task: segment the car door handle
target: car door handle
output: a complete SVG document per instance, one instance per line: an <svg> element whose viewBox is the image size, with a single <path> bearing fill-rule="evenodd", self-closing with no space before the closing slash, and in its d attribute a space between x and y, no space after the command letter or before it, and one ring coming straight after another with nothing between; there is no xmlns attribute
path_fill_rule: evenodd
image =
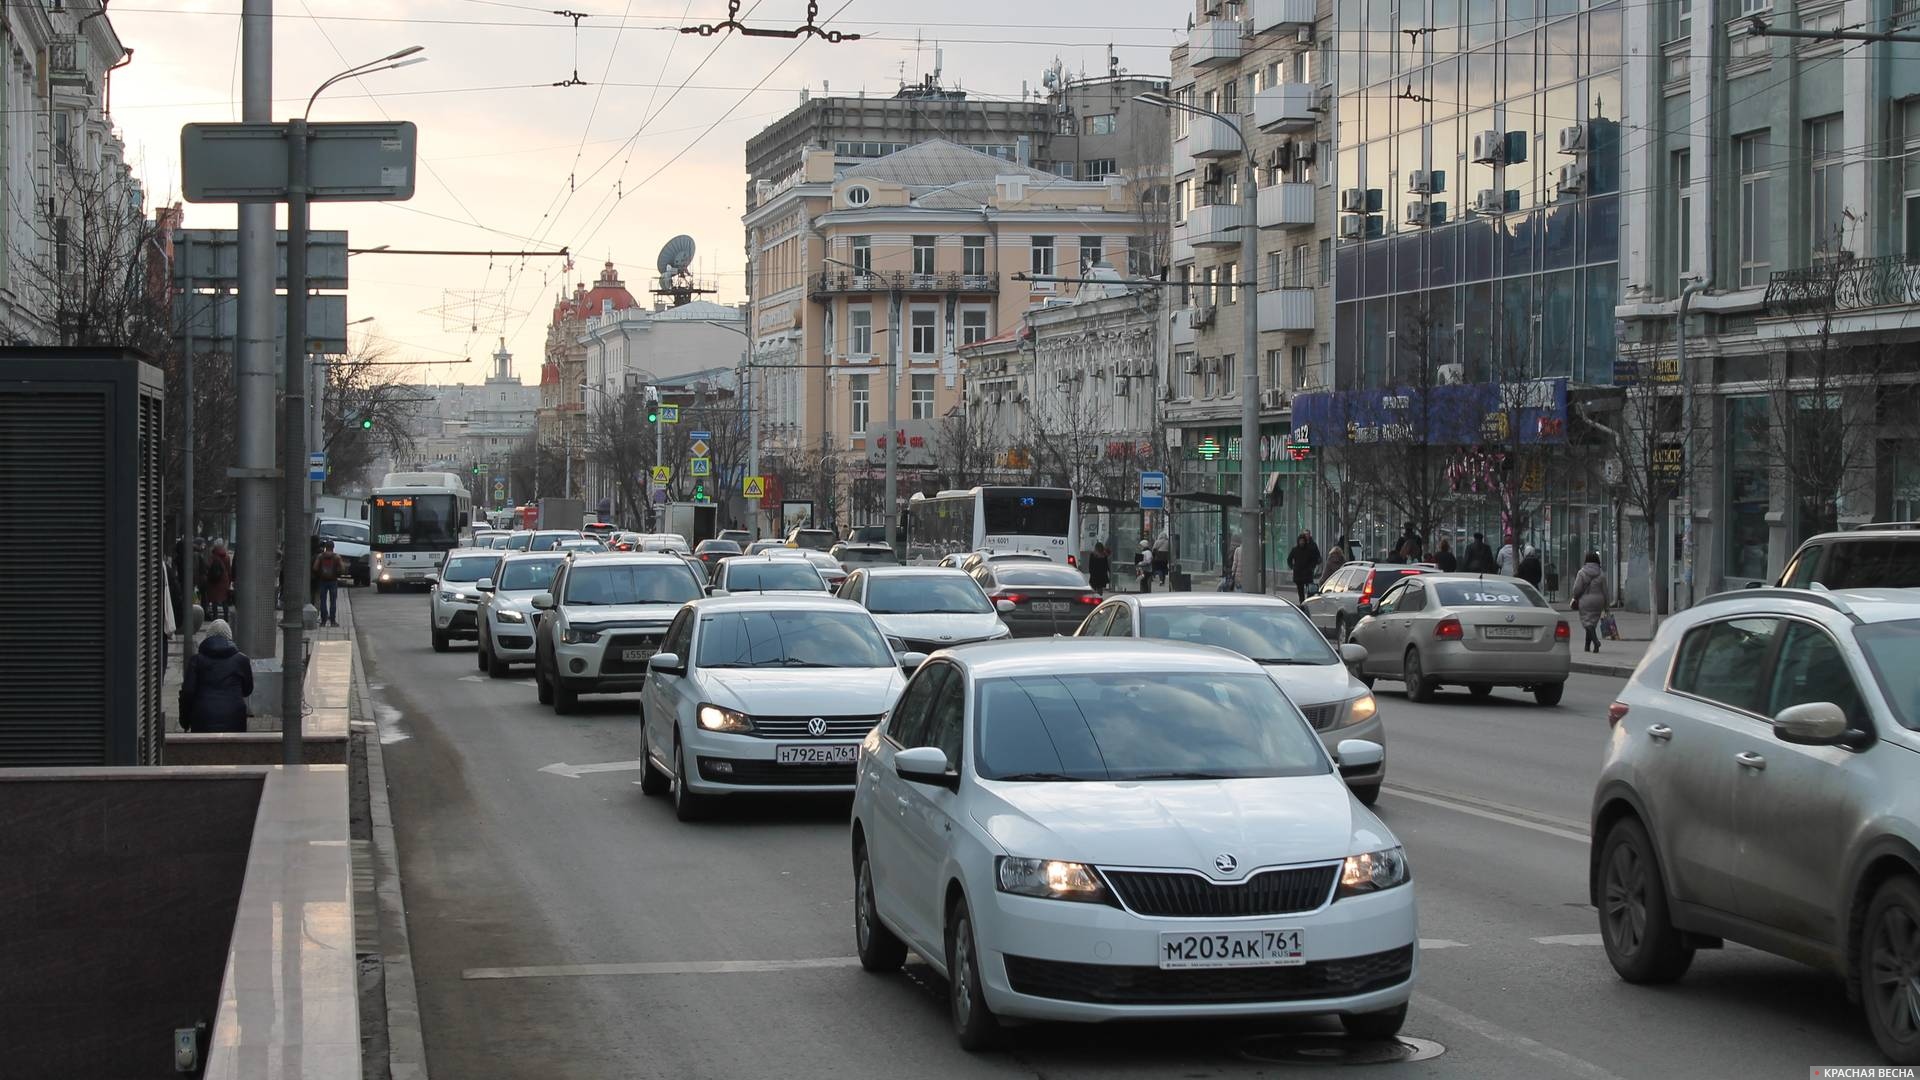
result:
<svg viewBox="0 0 1920 1080"><path fill-rule="evenodd" d="M1659 741L1670 741L1673 735L1673 730L1669 725L1661 724L1655 724L1647 727L1647 733L1650 738Z"/></svg>
<svg viewBox="0 0 1920 1080"><path fill-rule="evenodd" d="M1749 751L1736 754L1735 759L1740 766L1758 771L1766 768L1766 760L1762 755Z"/></svg>
<svg viewBox="0 0 1920 1080"><path fill-rule="evenodd" d="M910 801L908 797L904 795L899 795L895 797L898 805L902 807L906 807L910 805Z"/></svg>

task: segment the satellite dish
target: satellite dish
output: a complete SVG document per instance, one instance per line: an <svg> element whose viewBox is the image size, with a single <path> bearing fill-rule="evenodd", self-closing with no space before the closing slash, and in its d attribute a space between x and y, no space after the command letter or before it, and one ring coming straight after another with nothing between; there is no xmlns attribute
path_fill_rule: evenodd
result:
<svg viewBox="0 0 1920 1080"><path fill-rule="evenodd" d="M669 276L685 270L690 266L695 254L695 242L690 236L683 234L674 237L664 245L658 257L657 268L662 275Z"/></svg>

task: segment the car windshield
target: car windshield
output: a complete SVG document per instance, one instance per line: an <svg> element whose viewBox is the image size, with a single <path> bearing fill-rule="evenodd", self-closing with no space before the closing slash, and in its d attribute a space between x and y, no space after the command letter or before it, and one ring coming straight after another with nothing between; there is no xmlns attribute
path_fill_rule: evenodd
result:
<svg viewBox="0 0 1920 1080"><path fill-rule="evenodd" d="M1870 668L1898 722L1910 729L1920 729L1920 619L1868 624L1855 630L1855 638L1865 654Z"/></svg>
<svg viewBox="0 0 1920 1080"><path fill-rule="evenodd" d="M562 541L575 537L579 534L557 533L537 533L532 535L529 551L544 551L556 549Z"/></svg>
<svg viewBox="0 0 1920 1080"><path fill-rule="evenodd" d="M1070 568L1036 564L1031 565L994 566L993 577L998 585L1038 586L1043 587L1085 588L1087 582L1077 571Z"/></svg>
<svg viewBox="0 0 1920 1080"><path fill-rule="evenodd" d="M532 537L532 533L517 533L509 535L506 541L506 546L508 550L523 551L528 550Z"/></svg>
<svg viewBox="0 0 1920 1080"><path fill-rule="evenodd" d="M1325 774L1331 768L1315 734L1266 675L1211 672L1113 672L983 679L977 701L976 769L984 779L1016 780L1117 781L1291 777Z"/></svg>
<svg viewBox="0 0 1920 1080"><path fill-rule="evenodd" d="M557 558L512 560L505 563L497 588L501 591L540 591L550 588L555 573L565 560Z"/></svg>
<svg viewBox="0 0 1920 1080"><path fill-rule="evenodd" d="M1523 582L1490 579L1479 581L1443 581L1434 583L1433 587L1443 607L1481 606L1528 606L1544 608L1550 606L1532 586Z"/></svg>
<svg viewBox="0 0 1920 1080"><path fill-rule="evenodd" d="M995 610L977 585L968 577L949 574L913 574L892 576L876 576L870 579L866 596L867 609L877 615L899 615L949 613L985 614Z"/></svg>
<svg viewBox="0 0 1920 1080"><path fill-rule="evenodd" d="M739 553L741 549L736 543L726 540L713 539L702 542L695 550L699 553Z"/></svg>
<svg viewBox="0 0 1920 1080"><path fill-rule="evenodd" d="M562 540L556 546L556 550L571 551L587 551L592 552L604 550L602 546L595 541L584 539L577 540Z"/></svg>
<svg viewBox="0 0 1920 1080"><path fill-rule="evenodd" d="M723 564L725 568L724 587L731 592L748 592L782 590L826 591L826 585L810 561L799 559L771 559L755 562L733 560Z"/></svg>
<svg viewBox="0 0 1920 1080"><path fill-rule="evenodd" d="M464 556L449 560L441 574L442 580L449 582L472 582L493 576L500 562L499 556Z"/></svg>
<svg viewBox="0 0 1920 1080"><path fill-rule="evenodd" d="M798 530L793 537L793 541L797 546L805 548L812 548L824 551L830 548L836 539L833 533L827 530Z"/></svg>
<svg viewBox="0 0 1920 1080"><path fill-rule="evenodd" d="M614 563L606 565L579 565L568 576L564 603L570 605L602 606L613 605L677 604L698 598L699 592L694 579L682 566Z"/></svg>
<svg viewBox="0 0 1920 1080"><path fill-rule="evenodd" d="M890 564L894 562L891 550L884 548L842 548L837 560L842 564L849 567L863 565L879 565Z"/></svg>
<svg viewBox="0 0 1920 1080"><path fill-rule="evenodd" d="M316 527L316 535L324 540L330 540L366 545L369 541L369 530L366 525L352 522L323 521Z"/></svg>
<svg viewBox="0 0 1920 1080"><path fill-rule="evenodd" d="M705 668L770 667L864 668L891 667L898 662L868 614L855 610L799 610L731 611L702 615L698 666Z"/></svg>
<svg viewBox="0 0 1920 1080"><path fill-rule="evenodd" d="M1229 649L1265 664L1331 665L1340 662L1323 635L1298 610L1289 605L1275 604L1249 605L1199 604L1172 606L1141 605L1143 637L1197 643Z"/></svg>

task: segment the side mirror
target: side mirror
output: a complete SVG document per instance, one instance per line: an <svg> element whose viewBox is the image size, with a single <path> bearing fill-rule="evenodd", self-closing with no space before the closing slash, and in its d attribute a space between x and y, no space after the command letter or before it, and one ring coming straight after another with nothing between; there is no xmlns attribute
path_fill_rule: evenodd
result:
<svg viewBox="0 0 1920 1080"><path fill-rule="evenodd" d="M1749 589L1754 589L1763 587L1763 582L1756 580L1754 581L1750 581L1743 587Z"/></svg>
<svg viewBox="0 0 1920 1080"><path fill-rule="evenodd" d="M1013 613L1017 610L1017 606L1012 600L1000 599L994 602L995 609L998 613L1003 614Z"/></svg>
<svg viewBox="0 0 1920 1080"><path fill-rule="evenodd" d="M937 747L925 746L901 750L895 756L895 770L900 777L909 782L939 786L954 790L958 790L959 776L951 768L944 751Z"/></svg>
<svg viewBox="0 0 1920 1080"><path fill-rule="evenodd" d="M1805 703L1785 708L1773 718L1772 725L1775 737L1789 744L1817 746L1832 745L1843 741L1847 733L1848 723L1845 713L1836 703L1822 701Z"/></svg>
<svg viewBox="0 0 1920 1080"><path fill-rule="evenodd" d="M1337 744L1335 758L1337 765L1342 776L1362 774L1376 769L1384 761L1384 748L1378 743L1367 740L1348 739Z"/></svg>
<svg viewBox="0 0 1920 1080"><path fill-rule="evenodd" d="M709 585L705 587L705 594L710 597L715 597L727 595L727 591L716 585Z"/></svg>
<svg viewBox="0 0 1920 1080"><path fill-rule="evenodd" d="M1339 656L1342 662L1351 665L1356 665L1363 662L1368 657L1368 650L1361 644L1349 642L1339 646Z"/></svg>
<svg viewBox="0 0 1920 1080"><path fill-rule="evenodd" d="M481 578L474 587L479 591L491 593L495 591L496 587L494 579L490 578Z"/></svg>
<svg viewBox="0 0 1920 1080"><path fill-rule="evenodd" d="M550 611L555 607L552 593L541 593L535 595L531 600L531 606L538 611Z"/></svg>
<svg viewBox="0 0 1920 1080"><path fill-rule="evenodd" d="M927 654L920 652L906 652L896 654L902 671L913 672L927 660Z"/></svg>
<svg viewBox="0 0 1920 1080"><path fill-rule="evenodd" d="M655 653L648 659L648 667L650 672L678 676L685 676L686 668L679 655L671 653Z"/></svg>

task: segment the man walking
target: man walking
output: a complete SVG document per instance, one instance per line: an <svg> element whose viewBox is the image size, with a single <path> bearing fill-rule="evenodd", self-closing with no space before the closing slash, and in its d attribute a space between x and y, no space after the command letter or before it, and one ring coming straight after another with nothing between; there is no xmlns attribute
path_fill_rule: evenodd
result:
<svg viewBox="0 0 1920 1080"><path fill-rule="evenodd" d="M1322 557L1320 550L1308 531L1303 531L1298 536L1296 544L1289 552L1287 560L1295 584L1298 601L1303 604L1306 590L1319 569Z"/></svg>
<svg viewBox="0 0 1920 1080"><path fill-rule="evenodd" d="M311 575L317 587L317 603L321 626L337 626L337 602L338 582L347 572L346 562L335 550L333 541L323 541L321 552L314 561Z"/></svg>
<svg viewBox="0 0 1920 1080"><path fill-rule="evenodd" d="M1492 550L1486 542L1482 533L1475 532L1472 541L1466 546L1461 566L1462 572L1473 573L1492 573L1496 567Z"/></svg>

